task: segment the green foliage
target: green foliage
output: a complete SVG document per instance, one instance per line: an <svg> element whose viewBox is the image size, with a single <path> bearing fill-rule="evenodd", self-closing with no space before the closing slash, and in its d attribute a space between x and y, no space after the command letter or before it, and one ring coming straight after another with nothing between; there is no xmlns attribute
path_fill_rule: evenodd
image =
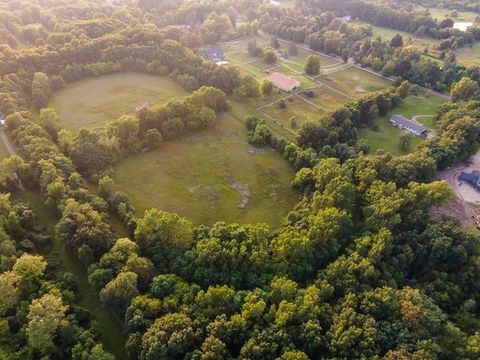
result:
<svg viewBox="0 0 480 360"><path fill-rule="evenodd" d="M464 77L452 87L450 94L453 101L467 101L472 99L478 95L480 88L477 82L467 77Z"/></svg>
<svg viewBox="0 0 480 360"><path fill-rule="evenodd" d="M306 58L304 68L306 74L311 76L318 75L320 72L320 60L318 56L314 55L310 55Z"/></svg>
<svg viewBox="0 0 480 360"><path fill-rule="evenodd" d="M189 221L174 214L164 212L156 209L153 209L146 212L143 218L139 219L137 225L135 232L135 239L144 254L151 258L155 265L159 268L170 269L175 259L192 245L192 226Z"/></svg>

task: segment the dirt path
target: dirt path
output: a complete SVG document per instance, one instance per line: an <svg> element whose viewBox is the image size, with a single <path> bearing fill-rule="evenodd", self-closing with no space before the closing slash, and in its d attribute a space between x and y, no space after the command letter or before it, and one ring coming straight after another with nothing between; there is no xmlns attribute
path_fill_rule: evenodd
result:
<svg viewBox="0 0 480 360"><path fill-rule="evenodd" d="M473 225L472 218L473 216L478 215L474 205L480 205L480 192L475 191L469 184L459 182L459 176L462 171L469 172L476 170L480 170L480 151L467 160L447 170L438 172L438 178L446 181L452 190L454 197L452 202L440 208L433 209L432 214L437 216L446 215L454 217L460 220L465 227Z"/></svg>
<svg viewBox="0 0 480 360"><path fill-rule="evenodd" d="M11 144L8 138L4 132L4 131L0 129L0 138L3 142L4 143L7 150L10 154L11 155L16 155L16 151L15 150Z"/></svg>
<svg viewBox="0 0 480 360"><path fill-rule="evenodd" d="M416 115L412 117L412 120L418 123L418 120L416 119L421 118L432 118L436 116L434 115Z"/></svg>

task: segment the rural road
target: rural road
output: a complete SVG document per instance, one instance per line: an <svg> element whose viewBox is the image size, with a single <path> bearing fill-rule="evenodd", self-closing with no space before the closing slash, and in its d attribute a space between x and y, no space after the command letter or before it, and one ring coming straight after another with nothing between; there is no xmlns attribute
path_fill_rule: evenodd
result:
<svg viewBox="0 0 480 360"><path fill-rule="evenodd" d="M9 140L5 134L3 130L0 129L0 138L3 142L4 143L7 150L11 155L16 155L16 151L15 150L11 144Z"/></svg>

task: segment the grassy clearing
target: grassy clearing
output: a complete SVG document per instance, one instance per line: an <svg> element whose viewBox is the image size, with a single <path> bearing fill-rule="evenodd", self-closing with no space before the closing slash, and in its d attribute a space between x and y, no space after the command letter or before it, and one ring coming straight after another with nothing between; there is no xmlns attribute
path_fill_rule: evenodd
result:
<svg viewBox="0 0 480 360"><path fill-rule="evenodd" d="M253 66L263 72L264 72L271 69L271 71L277 71L277 69L274 69L279 67L279 65L275 63L274 64L270 64L266 63L263 59L258 59L251 62L248 62L248 65Z"/></svg>
<svg viewBox="0 0 480 360"><path fill-rule="evenodd" d="M305 47L307 45L297 44L297 48L298 54L294 56L290 55L288 60L295 62L303 67L304 62L309 55L317 55L320 59L321 66L327 66L335 64L341 62L341 61L318 53ZM288 49L290 44L289 42L279 38L280 47L279 51L280 50Z"/></svg>
<svg viewBox="0 0 480 360"><path fill-rule="evenodd" d="M1 160L9 156L10 155L6 148L4 143L0 139L0 160Z"/></svg>
<svg viewBox="0 0 480 360"><path fill-rule="evenodd" d="M291 96L285 100L286 108L281 109L275 104L262 109L266 114L280 121L285 126L294 130L300 127L301 124L306 121L314 121L320 117L324 112L321 110L303 100L299 97L295 96Z"/></svg>
<svg viewBox="0 0 480 360"><path fill-rule="evenodd" d="M153 207L177 213L188 218L196 224L211 224L217 221L224 221L241 223L264 222L275 227L279 225L280 221L291 208L297 200L297 196L292 192L290 185L294 174L289 164L279 155L268 149L259 150L251 147L245 140L245 126L235 117L244 115L228 113L221 116L214 128L185 137L179 140L165 143L162 148L156 151L131 157L115 167L114 179L119 189L128 193L139 214ZM242 209L238 207L245 195L242 191L234 188L240 184L247 184L250 195L246 208ZM235 103L234 112L240 105Z"/></svg>
<svg viewBox="0 0 480 360"><path fill-rule="evenodd" d="M364 22L358 22L358 23L371 26L373 31L372 39L379 36L384 40L389 40L395 36L396 34L400 34L403 38L405 45L413 45L423 50L423 48L432 46L438 43L439 41L435 39L427 37L419 37L407 32L374 25Z"/></svg>
<svg viewBox="0 0 480 360"><path fill-rule="evenodd" d="M79 261L66 253L64 244L54 237L54 228L59 218L59 214L49 208L45 205L41 196L38 192L27 191L13 195L13 198L25 202L30 203L36 211L38 222L46 228L53 240L51 248L45 250L42 255L48 258L53 257L57 258L60 262L61 269L72 273L76 276L79 282L79 287L81 298L79 305L84 307L94 315L101 338L102 342L110 352L114 354L116 359L127 359L124 349L125 339L122 333L122 324L112 312L102 307L98 296L94 289L90 286L85 268Z"/></svg>
<svg viewBox="0 0 480 360"><path fill-rule="evenodd" d="M443 8L428 8L429 13L430 12L432 18L436 19L440 21L446 18L452 18L455 22L459 21L474 22L475 20L478 16L478 14L474 13L474 12L462 11L457 11L458 15L458 16L454 18L448 15L452 12L452 10ZM424 12L427 8L419 7Z"/></svg>
<svg viewBox="0 0 480 360"><path fill-rule="evenodd" d="M151 104L163 102L173 97L181 97L188 94L179 84L169 78L147 74L130 72L121 72L102 76L95 78L84 79L70 84L65 88L54 94L48 105L55 108L62 119L62 126L70 130L76 130L82 127L98 127L117 118L123 114L134 113L137 106L146 102Z"/></svg>
<svg viewBox="0 0 480 360"><path fill-rule="evenodd" d="M257 110L258 103L256 105L255 100L249 99L236 99L230 98L230 103L232 107L232 116L236 118L238 122L239 121L243 121L244 118L249 115L255 115L265 120L269 127L275 134L285 138L288 141L294 143L296 142L296 133L276 120L274 121L266 117L265 117L263 113ZM279 98L284 97L284 94L278 94L267 97L264 97L262 101L265 104L272 102Z"/></svg>
<svg viewBox="0 0 480 360"><path fill-rule="evenodd" d="M403 151L399 148L399 136L402 131L390 124L389 119L394 114L400 114L409 119L416 115L434 115L437 107L446 101L445 100L426 94L422 94L418 96L411 96L404 100L398 107L391 111L385 116L377 120L378 128L378 132L371 129L363 129L359 130L359 137L365 139L369 142L372 152L382 149L395 155L402 155L408 153ZM436 128L432 118L423 117L416 120L431 128ZM412 150L425 139L421 137L415 136L410 150Z"/></svg>
<svg viewBox="0 0 480 360"><path fill-rule="evenodd" d="M303 92L299 94L307 100L316 104L330 111L335 109L341 105L348 102L352 101L351 99L325 86L319 85L321 86L308 90L314 92L314 97L310 97L306 96Z"/></svg>
<svg viewBox="0 0 480 360"><path fill-rule="evenodd" d="M476 66L480 65L480 42L478 42L470 46L466 46L458 49L455 52L456 55L459 63L463 65L470 66Z"/></svg>
<svg viewBox="0 0 480 360"><path fill-rule="evenodd" d="M337 89L343 93L353 97L361 97L367 92L371 92L383 89L391 84L391 82L379 76L370 73L364 70L355 67L351 67L328 75L324 75L319 78L319 81L326 83L328 85Z"/></svg>

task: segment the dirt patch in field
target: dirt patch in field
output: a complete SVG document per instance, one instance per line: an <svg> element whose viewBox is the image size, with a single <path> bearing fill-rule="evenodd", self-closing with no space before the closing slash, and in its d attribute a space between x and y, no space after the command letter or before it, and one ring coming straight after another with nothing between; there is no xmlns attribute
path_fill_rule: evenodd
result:
<svg viewBox="0 0 480 360"><path fill-rule="evenodd" d="M248 184L243 184L236 181L232 181L231 186L233 190L235 190L240 193L242 197L241 201L238 205L238 208L242 209L246 208L247 205L249 201L251 195Z"/></svg>
<svg viewBox="0 0 480 360"><path fill-rule="evenodd" d="M361 93L367 92L366 91L363 87L362 85L359 85L355 87L355 91Z"/></svg>
<svg viewBox="0 0 480 360"><path fill-rule="evenodd" d="M218 200L218 194L215 190L208 186L202 185L196 185L198 186L193 186L188 188L188 191L195 199L205 201L212 203Z"/></svg>
<svg viewBox="0 0 480 360"><path fill-rule="evenodd" d="M460 182L459 178L460 172L471 172L476 170L480 170L480 152L477 152L476 154L465 161L447 170L438 173L438 178L447 182L452 190L454 198L450 203L440 208L433 208L431 212L434 217L440 217L444 215L451 216L460 220L463 226L467 227L473 224L472 218L480 213L478 213L477 209L480 204L480 193L472 188L469 184Z"/></svg>

